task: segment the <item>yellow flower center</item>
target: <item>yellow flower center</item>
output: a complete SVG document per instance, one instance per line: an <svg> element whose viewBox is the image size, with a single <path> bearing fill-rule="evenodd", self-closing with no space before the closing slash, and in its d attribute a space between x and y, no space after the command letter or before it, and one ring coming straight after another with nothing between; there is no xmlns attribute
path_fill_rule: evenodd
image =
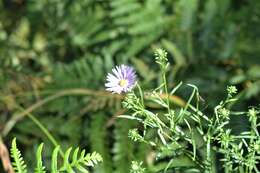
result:
<svg viewBox="0 0 260 173"><path fill-rule="evenodd" d="M127 85L128 81L124 79L122 79L119 81L119 85L122 87L125 87Z"/></svg>

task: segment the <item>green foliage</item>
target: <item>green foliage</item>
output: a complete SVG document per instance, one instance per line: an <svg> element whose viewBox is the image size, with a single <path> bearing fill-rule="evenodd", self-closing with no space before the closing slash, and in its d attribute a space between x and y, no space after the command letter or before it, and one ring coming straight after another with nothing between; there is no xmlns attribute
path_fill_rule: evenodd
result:
<svg viewBox="0 0 260 173"><path fill-rule="evenodd" d="M97 167L96 165L94 172L101 173L109 173L113 172L113 168L112 157L110 153L109 142L109 137L110 137L107 130L107 120L103 114L101 113L99 113L92 117L91 125L89 135L91 136L89 137L91 144L91 149L95 151L96 151L102 155L103 161L101 165L100 163Z"/></svg>
<svg viewBox="0 0 260 173"><path fill-rule="evenodd" d="M22 145L24 156L29 170L33 171L34 156L30 153L35 152L40 140L45 142L44 148L46 152L46 164L50 166L52 147L46 135L25 115L17 120L16 115L25 113L16 107L21 105L25 110L36 104L37 108L29 109L64 148L71 146L83 146L88 150L98 151L103 156L104 162L96 167L94 172L111 172L115 170L123 170L123 166L130 167L130 160L147 160L142 164L152 166L156 160L153 155L154 143L147 141L137 146L126 140L128 127L111 122L117 112L121 112L121 100L125 96L110 95L104 91L105 74L116 64L133 64L137 71L140 85L144 91L145 100L149 100L142 106L161 112L167 104L158 99L155 104L145 93L161 85L163 79L152 57L153 49L164 46L168 53L169 66L165 77L168 81L167 88L173 88L181 81L195 85L200 89L200 110L204 110L207 115L212 115L214 108L224 96L223 88L229 85L237 85L238 93L234 96L238 101L229 104L227 110L242 111L247 109L249 104L255 106L259 103L260 65L259 27L260 23L260 1L230 0L119 0L102 1L86 0L75 1L67 0L44 0L40 1L28 0L2 0L0 4L0 110L0 134L6 143L16 136ZM249 129L249 123L246 116L230 116L230 127L235 135ZM191 92L187 85L181 86L176 93L179 97L188 98ZM186 165L191 161L186 157L179 157L171 163ZM166 163L159 163L152 170L158 170ZM158 133L152 132L147 133L150 140ZM194 137L200 143L199 135L195 132ZM129 150L124 149L123 145L134 147ZM14 124L7 133L3 132L9 128L9 124ZM50 99L39 105L45 98ZM135 132L141 132L138 127ZM156 93L152 97L159 97ZM172 118L167 115L166 119ZM176 109L175 114L180 111Z"/></svg>
<svg viewBox="0 0 260 173"><path fill-rule="evenodd" d="M43 144L40 144L40 145L37 150L36 157L37 158L39 158L35 160L37 160L37 167L35 169L35 173L46 173L45 168L43 165L42 158L41 160L42 156Z"/></svg>
<svg viewBox="0 0 260 173"><path fill-rule="evenodd" d="M170 95L163 100L158 93L168 93L167 80L163 80L161 85L152 91L151 90L152 101L162 106L166 110L158 112L150 110L144 107L144 102L142 96L142 91L138 88L139 96L133 91L128 94L123 103L124 107L132 111L132 115L122 115L121 117L139 121L142 125L143 135L139 134L138 129L130 129L129 136L134 142L138 142L153 146L156 153L157 163L151 168L147 167L153 172L166 172L169 170L192 171L210 173L219 172L223 171L227 173L232 172L246 173L259 172L257 166L260 160L259 145L260 138L258 129L260 125L258 116L259 112L256 108L252 108L244 112L238 112L230 109L229 105L237 101L234 97L238 89L234 86L227 87L227 98L219 103L214 109L212 116L200 110L199 101L200 95L196 86L188 84L193 90L186 104L183 108L173 108L170 104ZM230 126L230 117L238 115L247 116L250 123L250 128L237 134L235 134ZM165 75L168 65L167 53L161 49L156 50L155 58L161 69L162 78L165 79ZM141 167L141 163L133 162L131 172L145 172ZM181 87L182 83L173 88L171 94L175 93ZM147 133L152 131L155 138L149 139ZM220 161L222 166L216 165ZM220 153L220 156L215 156Z"/></svg>
<svg viewBox="0 0 260 173"><path fill-rule="evenodd" d="M52 156L52 160L51 164L52 169L52 173L56 173L65 171L71 173L75 172L76 169L81 172L87 173L88 171L87 167L93 167L97 164L102 161L102 158L98 153L94 152L90 154L86 154L84 150L79 153L79 148L76 148L73 152L72 156L70 159L70 154L73 148L69 148L65 153L63 160L63 164L60 165L60 168L58 168L58 153L60 149L59 146L54 149ZM12 142L11 155L14 160L13 165L15 172L16 173L27 173L26 166L24 161L19 150L18 149L16 143L16 139L14 138ZM43 144L42 144L38 147L37 151L36 156L37 165L35 169L35 173L46 173L44 165L43 167L42 154Z"/></svg>
<svg viewBox="0 0 260 173"><path fill-rule="evenodd" d="M27 173L26 167L27 167L21 155L21 153L17 148L16 143L16 139L14 139L12 143L11 154L11 155L14 160L13 164L14 170L18 173Z"/></svg>
<svg viewBox="0 0 260 173"><path fill-rule="evenodd" d="M115 164L115 169L113 172L118 173L125 172L123 171L129 172L130 168L131 161L133 157L133 145L130 141L127 135L128 132L132 124L123 120L117 120L114 132L115 140L114 146L113 147L113 151L114 155L113 160Z"/></svg>

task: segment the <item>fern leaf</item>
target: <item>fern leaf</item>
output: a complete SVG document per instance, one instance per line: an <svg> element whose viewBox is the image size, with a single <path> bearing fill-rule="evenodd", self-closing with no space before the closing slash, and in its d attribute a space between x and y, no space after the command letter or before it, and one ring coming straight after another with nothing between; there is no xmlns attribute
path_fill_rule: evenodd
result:
<svg viewBox="0 0 260 173"><path fill-rule="evenodd" d="M74 151L72 159L72 165L75 165L77 163L78 157L79 148L76 148Z"/></svg>
<svg viewBox="0 0 260 173"><path fill-rule="evenodd" d="M57 164L58 155L60 147L58 145L54 150L52 154L52 157L51 170L52 173L58 173L58 169Z"/></svg>
<svg viewBox="0 0 260 173"><path fill-rule="evenodd" d="M179 1L179 6L181 14L181 29L185 31L190 29L192 25L194 22L194 17L197 11L198 6L198 2L200 1L196 0L182 0L184 1Z"/></svg>
<svg viewBox="0 0 260 173"><path fill-rule="evenodd" d="M95 152L94 152L90 154L85 154L85 150L82 150L79 157L78 158L79 148L75 149L72 156L72 159L70 159L72 148L69 148L65 153L64 158L63 165L59 171L66 171L70 173L75 173L75 171L76 169L84 173L88 173L88 171L86 167L94 167L97 163L102 161L102 159L101 155Z"/></svg>
<svg viewBox="0 0 260 173"><path fill-rule="evenodd" d="M113 172L113 168L112 159L110 153L110 149L108 143L108 138L106 125L107 121L106 115L101 113L96 113L91 120L91 125L89 129L87 130L89 130L91 146L92 151L96 151L101 154L103 158L103 163L94 168L94 173L111 173Z"/></svg>
<svg viewBox="0 0 260 173"><path fill-rule="evenodd" d="M14 162L12 164L14 169L16 173L27 173L26 167L27 167L21 155L21 153L18 149L16 143L16 138L14 138L12 142L11 153L11 157L13 158Z"/></svg>
<svg viewBox="0 0 260 173"><path fill-rule="evenodd" d="M79 168L77 169L83 173L88 173L90 172L83 167L79 165L78 167Z"/></svg>
<svg viewBox="0 0 260 173"><path fill-rule="evenodd" d="M37 162L37 166L35 170L35 173L46 173L45 168L43 165L42 159L42 155L43 143L38 147L36 157Z"/></svg>
<svg viewBox="0 0 260 173"><path fill-rule="evenodd" d="M102 159L101 155L96 152L92 152L94 153L89 154L88 153L84 159L85 162L87 166L91 166L92 167L96 165L97 163L102 161Z"/></svg>
<svg viewBox="0 0 260 173"><path fill-rule="evenodd" d="M57 173L61 172L76 173L76 172L89 173L87 167L93 167L103 160L102 159L101 155L96 152L86 154L85 150L82 150L79 157L78 158L79 148L76 148L73 153L72 158L70 158L71 154L72 148L67 149L64 155L63 162L63 163L59 169L58 166L58 157L60 149L58 145L54 150L52 154L51 171L51 173ZM27 167L21 155L21 154L16 145L16 139L14 138L12 142L11 153L11 157L12 157L14 161L12 165L13 165L15 173L27 173L26 167ZM35 169L35 173L46 173L45 168L43 165L42 156L43 144L42 144L38 147L36 155L37 164ZM78 171L75 170L77 169Z"/></svg>
<svg viewBox="0 0 260 173"><path fill-rule="evenodd" d="M65 171L66 170L70 173L75 173L72 168L69 160L70 154L72 150L71 146L65 153L64 157L63 168L62 166L61 171Z"/></svg>
<svg viewBox="0 0 260 173"><path fill-rule="evenodd" d="M113 151L114 155L113 159L115 164L115 169L114 173L116 173L129 172L130 168L131 160L133 159L133 155L134 151L133 152L134 147L132 142L128 137L128 132L132 125L132 123L127 122L123 120L120 120L116 122L116 124L114 133L115 139L115 143L113 147Z"/></svg>

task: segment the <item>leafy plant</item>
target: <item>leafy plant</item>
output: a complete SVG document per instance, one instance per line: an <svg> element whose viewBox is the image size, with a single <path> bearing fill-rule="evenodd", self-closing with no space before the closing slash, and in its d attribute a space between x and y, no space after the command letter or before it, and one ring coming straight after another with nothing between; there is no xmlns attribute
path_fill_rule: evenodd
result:
<svg viewBox="0 0 260 173"><path fill-rule="evenodd" d="M79 153L79 148L76 148L73 152L72 156L70 159L70 155L72 151L72 148L70 148L66 151L64 155L60 155L63 157L63 163L59 165L58 166L59 160L58 161L59 152L62 152L61 151L59 146L57 146L52 153L51 170L52 173L56 173L65 171L70 173L74 173L77 170L83 173L87 173L89 172L87 168L88 167L93 167L97 164L102 161L102 158L98 153L94 152L90 154L86 154L84 150L80 152ZM16 142L16 138L14 138L12 142L11 152L11 156L13 159L13 167L15 172L18 173L27 173L26 167L27 167L21 154L21 153L17 147ZM46 173L45 167L43 165L42 154L43 144L42 144L37 148L36 159L37 165L35 169L35 173Z"/></svg>
<svg viewBox="0 0 260 173"><path fill-rule="evenodd" d="M133 141L143 143L154 148L156 155L157 164L151 168L151 172L167 172L171 170L179 170L189 172L200 172L211 173L223 171L227 173L232 172L246 173L259 172L258 168L260 158L259 147L260 139L258 129L260 125L258 117L259 112L256 108L252 108L244 112L231 110L229 106L238 100L234 96L237 92L236 87L232 86L227 87L227 95L226 99L220 102L214 109L211 114L206 114L200 110L200 95L196 86L188 84L192 89L192 92L184 107L180 109L173 108L170 102L169 97L181 88L182 83L180 83L169 92L166 77L166 71L169 66L166 51L159 49L155 52L156 60L160 67L162 78L162 84L151 92L145 94L151 96L153 102L163 107L166 111L156 112L152 111L146 108L143 98L144 92L139 88L137 93L133 91L128 93L123 103L124 107L132 112L132 115L121 115L120 117L138 121L142 124L142 128L129 130L129 136ZM234 116L247 116L249 124L248 129L235 134L230 124L230 120ZM132 172L143 172L140 166L137 162L133 162ZM152 131L157 138L150 139L147 134ZM159 95L163 92L169 96L164 99ZM216 166L220 161L222 166Z"/></svg>
<svg viewBox="0 0 260 173"><path fill-rule="evenodd" d="M35 117L44 125L63 147L76 146L83 146L87 149L91 148L103 155L104 163L99 167L95 167L96 172L107 173L115 170L122 170L125 165L130 166L129 160L133 159L139 162L145 158L149 161L143 163L152 167L154 162L152 146L146 148L144 144L133 145L129 140L125 141L128 127L114 122L114 118L121 112L125 112L120 103L124 96L112 95L105 92L103 85L106 72L116 64L134 64L140 79L139 83L145 93L160 85L162 80L161 74L157 72L158 68L151 57L152 49L163 46L168 52L168 59L171 63L167 71L166 77L169 89L177 85L179 81L196 85L200 92L200 100L207 100L206 102L200 101L200 110L207 115L213 115L214 108L224 96L223 88L229 85L236 85L239 92L234 97L240 100L229 105L231 110L243 111L250 105L257 106L260 100L259 78L260 51L259 30L256 26L260 26L260 0L254 0L207 0L203 1L195 0L119 0L103 1L83 0L79 1L63 0L26 1L22 0L2 0L0 4L0 102L0 135L7 144L15 135L23 148L23 155L30 170L34 160L31 149L36 147L40 141L45 141L46 163L50 162L52 148L46 137L25 113L34 113ZM248 129L248 120L246 116L232 116L229 125L235 135ZM187 98L191 92L189 86L183 85L177 91L178 97L171 97L170 104L178 114L179 106L186 106L179 97ZM150 97L144 94L147 109L160 112L164 110L162 106L151 101ZM124 145L133 146L131 152L123 148ZM186 164L188 159L184 159L174 164ZM26 111L17 110L17 105L22 106ZM178 105L173 104L172 100L181 100ZM148 132L149 138L153 138L154 133ZM126 158L117 162L118 158ZM96 141L101 142L95 147ZM143 131L139 127L137 132Z"/></svg>

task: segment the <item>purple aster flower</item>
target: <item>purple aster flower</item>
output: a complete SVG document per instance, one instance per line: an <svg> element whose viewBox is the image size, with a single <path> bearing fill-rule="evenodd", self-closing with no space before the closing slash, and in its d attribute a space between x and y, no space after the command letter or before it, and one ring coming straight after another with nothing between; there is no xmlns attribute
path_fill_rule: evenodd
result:
<svg viewBox="0 0 260 173"><path fill-rule="evenodd" d="M123 92L127 92L131 90L135 85L136 81L136 76L135 71L132 67L125 65L119 65L121 66L116 66L116 67L112 69L112 73L108 73L106 80L107 81L105 85L107 91L111 91L113 93L117 93L119 94Z"/></svg>

